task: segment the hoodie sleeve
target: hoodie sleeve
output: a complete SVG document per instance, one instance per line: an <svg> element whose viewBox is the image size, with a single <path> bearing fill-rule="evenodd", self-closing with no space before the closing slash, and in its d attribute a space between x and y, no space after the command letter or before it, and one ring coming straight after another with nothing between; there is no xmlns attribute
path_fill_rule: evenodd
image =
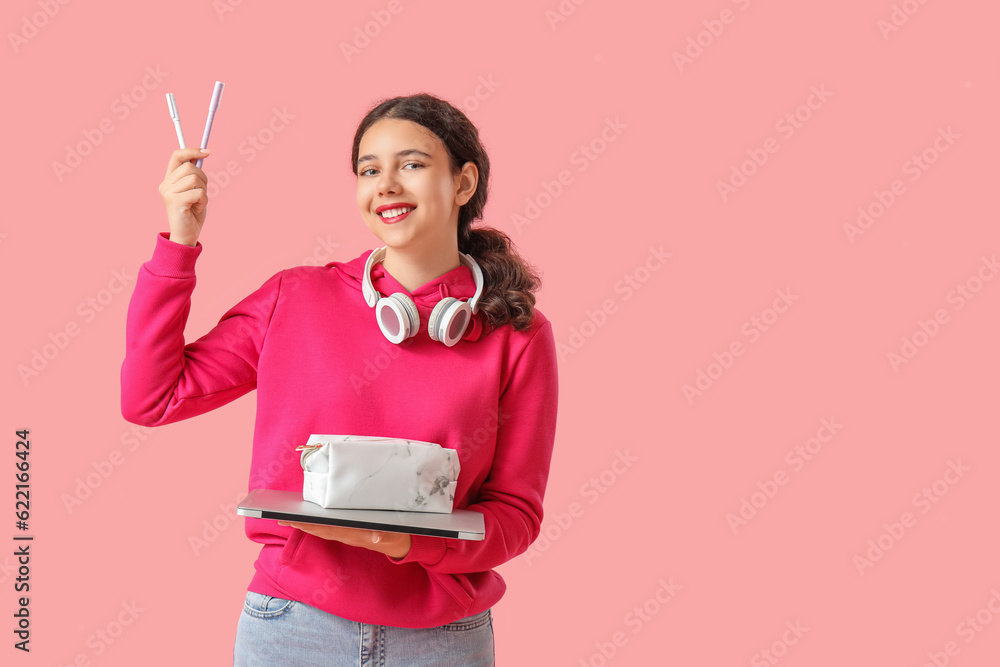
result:
<svg viewBox="0 0 1000 667"><path fill-rule="evenodd" d="M410 552L401 559L388 558L395 563L417 562L431 572L454 574L487 571L523 553L538 536L543 515L542 504L549 471L555 436L558 390L556 352L551 323L545 321L535 332L515 364L509 382L500 399L496 450L490 473L481 487L478 502L466 508L484 514L485 538L482 542L412 535Z"/></svg>
<svg viewBox="0 0 1000 667"><path fill-rule="evenodd" d="M160 233L152 258L140 268L128 309L126 327L126 352L121 371L121 408L124 419L137 424L155 426L176 422L217 408L256 388L256 369L264 339L279 293L281 274L276 274L259 289L228 311L214 328L195 342L185 345L184 333L196 281L194 267L203 246L190 247L170 241L166 233Z"/></svg>

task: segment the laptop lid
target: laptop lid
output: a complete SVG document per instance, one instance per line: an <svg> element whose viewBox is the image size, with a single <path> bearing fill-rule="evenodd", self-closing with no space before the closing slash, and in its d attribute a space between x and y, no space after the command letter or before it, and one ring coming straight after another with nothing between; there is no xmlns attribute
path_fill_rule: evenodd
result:
<svg viewBox="0 0 1000 667"><path fill-rule="evenodd" d="M485 539L485 524L483 514L472 510L455 509L451 514L384 510L328 509L311 502L303 500L301 492L266 489L254 489L238 504L237 515L257 518L351 527L373 530L479 541Z"/></svg>

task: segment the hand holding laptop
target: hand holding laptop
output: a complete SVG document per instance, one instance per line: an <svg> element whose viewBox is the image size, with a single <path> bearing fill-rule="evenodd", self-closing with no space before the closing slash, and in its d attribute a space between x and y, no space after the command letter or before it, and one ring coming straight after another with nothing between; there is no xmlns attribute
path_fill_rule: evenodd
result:
<svg viewBox="0 0 1000 667"><path fill-rule="evenodd" d="M409 534L389 531L377 531L355 528L298 522L278 521L279 525L288 525L326 540L334 540L353 546L364 548L382 553L393 558L400 559L407 555L411 546L411 539Z"/></svg>

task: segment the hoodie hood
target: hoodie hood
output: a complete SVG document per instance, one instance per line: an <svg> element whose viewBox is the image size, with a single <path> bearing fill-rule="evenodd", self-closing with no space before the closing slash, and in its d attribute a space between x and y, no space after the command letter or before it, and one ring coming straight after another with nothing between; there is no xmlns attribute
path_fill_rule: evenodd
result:
<svg viewBox="0 0 1000 667"><path fill-rule="evenodd" d="M381 262L372 267L371 279L374 289L383 296L399 292L409 295L421 311L422 327L426 329L426 320L430 311L438 302L447 297L459 299L470 299L475 295L476 287L472 272L468 267L461 265L419 287L412 292L407 291L401 284L386 271ZM362 287L364 268L368 258L374 250L367 250L360 256L347 262L330 262L326 266L336 271L341 278L359 292L358 298L363 302ZM475 314L463 340L477 340L482 329L482 316Z"/></svg>

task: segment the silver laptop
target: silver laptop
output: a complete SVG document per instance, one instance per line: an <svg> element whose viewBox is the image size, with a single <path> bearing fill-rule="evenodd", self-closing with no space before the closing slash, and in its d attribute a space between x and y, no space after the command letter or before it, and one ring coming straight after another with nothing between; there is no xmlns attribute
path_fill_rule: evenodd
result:
<svg viewBox="0 0 1000 667"><path fill-rule="evenodd" d="M254 489L237 506L237 515L257 518L351 527L373 530L479 541L485 538L484 514L472 510L456 509L451 514L385 510L326 509L314 503L303 500L301 492L264 489Z"/></svg>

